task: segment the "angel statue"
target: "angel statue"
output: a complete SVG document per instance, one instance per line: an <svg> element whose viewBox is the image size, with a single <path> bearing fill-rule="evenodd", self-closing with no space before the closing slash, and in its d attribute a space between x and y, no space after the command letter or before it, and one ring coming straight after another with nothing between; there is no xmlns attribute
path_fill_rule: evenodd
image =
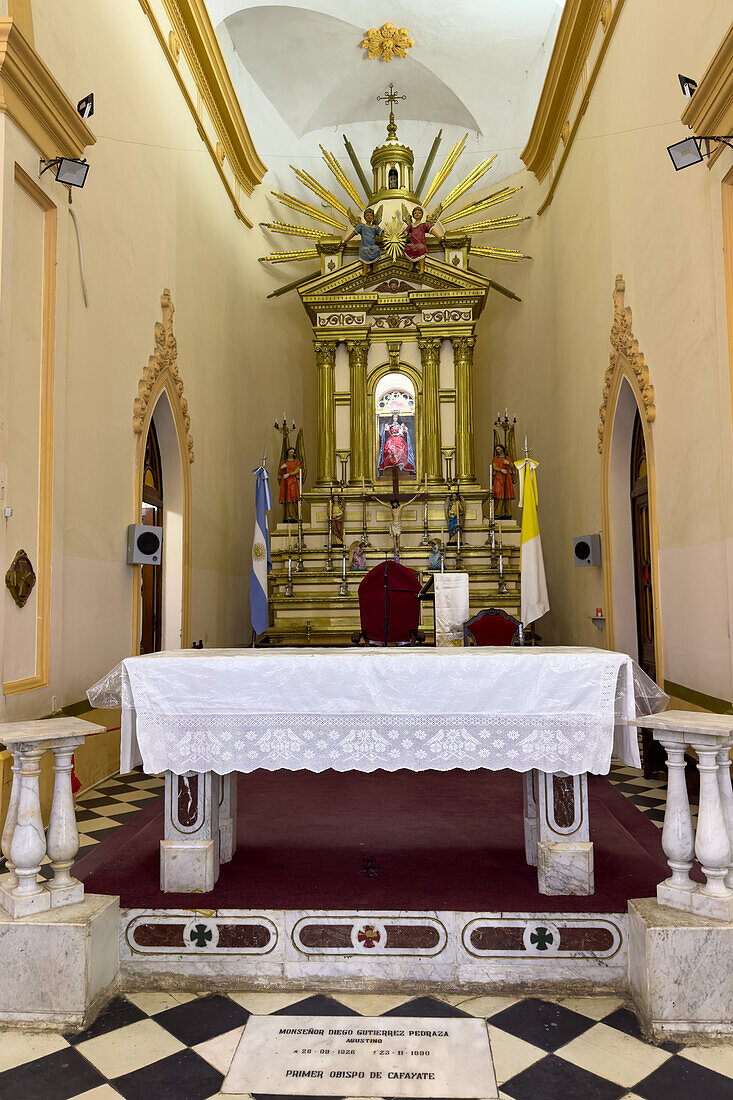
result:
<svg viewBox="0 0 733 1100"><path fill-rule="evenodd" d="M342 240L340 248L345 248L346 244L356 235L360 235L359 256L362 263L364 276L374 271L374 265L381 255L382 233L380 227L382 217L383 207L380 205L376 212L370 207L365 209L363 215L363 221L348 207L348 215L353 227L351 232Z"/></svg>
<svg viewBox="0 0 733 1100"><path fill-rule="evenodd" d="M429 232L440 240L442 236L434 230L433 225L438 219L442 210L440 205L425 218L423 208L416 206L410 214L407 208L403 203L402 208L403 219L406 225L405 254L412 264L412 269L422 275L427 251L426 236Z"/></svg>
<svg viewBox="0 0 733 1100"><path fill-rule="evenodd" d="M296 447L289 446L289 438L284 433L279 472L279 481L280 487L279 502L283 504L283 523L297 523L298 517L298 507L303 483L306 476L306 467L303 438L303 432L302 427L298 433Z"/></svg>
<svg viewBox="0 0 733 1100"><path fill-rule="evenodd" d="M394 468L401 470L409 474L414 475L416 471L414 454L412 442L408 428L400 419L398 412L393 412L392 421L384 424L380 434L380 449L378 457L378 476Z"/></svg>
<svg viewBox="0 0 733 1100"><path fill-rule="evenodd" d="M463 523L465 512L465 504L462 497L458 491L452 491L447 497L445 503L445 513L448 524L448 544L457 541L458 531L463 529Z"/></svg>
<svg viewBox="0 0 733 1100"><path fill-rule="evenodd" d="M494 498L495 517L499 519L511 519L511 502L515 497L514 479L516 478L516 451L514 430L513 425L507 434L504 445L499 441L498 432L494 430L494 444L492 464L492 494Z"/></svg>

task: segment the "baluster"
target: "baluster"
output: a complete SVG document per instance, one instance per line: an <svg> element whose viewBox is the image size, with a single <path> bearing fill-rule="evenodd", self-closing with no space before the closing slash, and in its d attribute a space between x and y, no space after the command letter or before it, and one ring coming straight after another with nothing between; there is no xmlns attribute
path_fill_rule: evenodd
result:
<svg viewBox="0 0 733 1100"><path fill-rule="evenodd" d="M20 757L20 788L17 819L10 846L10 852L18 883L6 900L13 918L35 912L44 911L50 907L50 896L43 883L37 881L41 862L46 852L46 843L42 821L39 789L40 759L47 747L47 742L35 743L21 743L17 746Z"/></svg>
<svg viewBox="0 0 733 1100"><path fill-rule="evenodd" d="M717 757L719 746L714 742L703 743L700 739L691 736L690 743L697 753L700 779L700 798L695 846L695 854L708 881L696 891L693 900L693 911L710 916L725 919L733 916L733 892L724 882L731 859L731 851L718 778L719 772Z"/></svg>
<svg viewBox="0 0 733 1100"><path fill-rule="evenodd" d="M83 743L83 738L66 738L52 742L51 746L54 756L54 791L46 842L54 877L48 885L52 907L83 901L84 885L71 875L70 871L79 848L79 838L71 782L73 752Z"/></svg>
<svg viewBox="0 0 733 1100"><path fill-rule="evenodd" d="M723 811L726 822L730 846L733 851L733 789L731 777L730 745L718 749L717 757L718 769L718 781ZM725 881L726 887L733 888L733 861L729 866Z"/></svg>
<svg viewBox="0 0 733 1100"><path fill-rule="evenodd" d="M2 880L2 888L6 890L13 890L18 884L18 880L10 854L11 843L18 816L18 807L20 795L20 755L16 748L12 753L13 760L12 771L12 783L10 799L3 831L1 845L9 874Z"/></svg>
<svg viewBox="0 0 733 1100"><path fill-rule="evenodd" d="M697 886L689 877L695 850L692 822L685 777L685 740L671 739L667 736L654 734L666 751L668 776L667 795L662 836L662 847L672 872L671 876L657 887L658 903L691 909L691 897Z"/></svg>

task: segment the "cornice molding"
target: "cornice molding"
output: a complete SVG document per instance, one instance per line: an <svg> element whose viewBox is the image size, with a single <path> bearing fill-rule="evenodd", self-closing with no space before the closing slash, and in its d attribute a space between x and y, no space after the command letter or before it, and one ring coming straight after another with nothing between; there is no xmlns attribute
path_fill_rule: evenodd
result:
<svg viewBox="0 0 733 1100"><path fill-rule="evenodd" d="M176 53L171 48L168 35L161 27L149 0L139 0L140 5L151 23L204 141L225 184L231 190L224 171L223 159L227 161L235 181L245 194L250 195L256 185L261 182L267 169L257 153L238 100L215 32L203 0L161 0L175 37ZM179 68L181 54L184 59L220 145L220 149L207 135L195 103L189 94ZM249 223L239 210L239 216Z"/></svg>
<svg viewBox="0 0 733 1100"><path fill-rule="evenodd" d="M696 90L681 117L682 122L693 129L697 135L729 135L733 133L733 23L732 23L699 82Z"/></svg>
<svg viewBox="0 0 733 1100"><path fill-rule="evenodd" d="M12 18L2 18L0 22L0 112L8 115L46 159L61 156L80 158L86 147L95 144L96 138L43 61Z"/></svg>
<svg viewBox="0 0 733 1100"><path fill-rule="evenodd" d="M537 212L542 213L550 203L584 114L625 0L567 0L562 14L554 47L529 138L520 158L541 183L551 173L550 191ZM599 32L602 36L589 69L590 54ZM562 153L553 173L553 163L561 145ZM582 94L577 96L582 83Z"/></svg>

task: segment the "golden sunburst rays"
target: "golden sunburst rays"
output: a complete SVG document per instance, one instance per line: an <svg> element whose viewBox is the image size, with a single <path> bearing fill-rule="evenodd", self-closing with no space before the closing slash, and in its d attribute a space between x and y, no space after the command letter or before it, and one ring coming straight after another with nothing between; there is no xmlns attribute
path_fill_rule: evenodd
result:
<svg viewBox="0 0 733 1100"><path fill-rule="evenodd" d="M272 232L307 239L315 243L312 248L276 250L261 258L266 263L284 263L318 259L323 251L322 242L335 237L343 237L350 226L339 217L327 212L329 208L350 221L350 208L308 172L290 165L296 179L318 197L320 204L315 205L288 193L271 192L284 206L301 214L309 221L328 227L330 231L311 225L298 225L282 219L259 223ZM506 201L522 189L520 185L503 187L450 213L444 212L479 183L496 159L495 155L481 161L454 186L429 220L433 221L438 214L445 225L476 215ZM381 229L383 257L394 263L405 254L405 226L399 214L395 214ZM529 218L518 214L507 214L494 218L483 218L466 224L451 226L453 232L468 235L513 228ZM465 149L467 138L467 134L455 143L436 172L420 205L425 208L446 181ZM331 152L319 146L325 165L360 213L365 209L365 202L342 165ZM474 256L512 262L527 258L520 250L471 244L468 251ZM423 177L427 176L437 148L437 138L423 172ZM367 179L360 176L364 189L368 190Z"/></svg>
<svg viewBox="0 0 733 1100"><path fill-rule="evenodd" d="M360 210L363 208L363 203L354 185L336 159L334 155L329 152L321 145L319 145L322 155L324 161L336 179L344 190L355 203Z"/></svg>
<svg viewBox="0 0 733 1100"><path fill-rule="evenodd" d="M424 205L427 205L433 196L446 180L452 169L464 150L468 134L465 134L461 141L454 143L442 164L437 171L430 184L427 193L421 200Z"/></svg>
<svg viewBox="0 0 733 1100"><path fill-rule="evenodd" d="M266 256L259 258L263 262L276 263L295 262L319 258L319 251L315 248L310 249L272 252Z"/></svg>
<svg viewBox="0 0 733 1100"><path fill-rule="evenodd" d="M384 253L386 254L390 261L395 262L400 256L404 255L405 245L405 227L399 215L394 215L390 221L382 226L382 245Z"/></svg>
<svg viewBox="0 0 733 1100"><path fill-rule="evenodd" d="M321 239L333 236L324 230L277 221L273 222L261 222L260 225L274 232L294 236L298 236L313 239Z"/></svg>
<svg viewBox="0 0 733 1100"><path fill-rule="evenodd" d="M466 216L472 215L505 201L514 194L523 188L519 185L517 186L504 188L490 195L483 199L477 200L465 207L446 216L441 219L444 223L449 223Z"/></svg>
<svg viewBox="0 0 733 1100"><path fill-rule="evenodd" d="M307 172L290 165L291 169L299 180L322 200L327 205L336 210L344 216L348 216L348 208L330 191L322 185L313 177Z"/></svg>
<svg viewBox="0 0 733 1100"><path fill-rule="evenodd" d="M469 254L474 255L515 262L524 259L529 259L530 257L518 250L479 246L472 246L469 249Z"/></svg>
<svg viewBox="0 0 733 1100"><path fill-rule="evenodd" d="M490 169L498 154L494 154L490 159L481 162L472 170L467 175L467 176L456 185L441 204L443 210L447 209L461 197L464 193L472 188L485 174Z"/></svg>
<svg viewBox="0 0 733 1100"><path fill-rule="evenodd" d="M291 195L272 192L273 196L279 200L282 204L305 215L310 218L331 226L341 232L347 230L347 225L329 215L324 211Z"/></svg>
<svg viewBox="0 0 733 1100"><path fill-rule="evenodd" d="M498 230L511 228L529 219L527 215L505 215L507 216L475 222L460 227L460 232L468 234L473 233L479 233L494 230Z"/></svg>

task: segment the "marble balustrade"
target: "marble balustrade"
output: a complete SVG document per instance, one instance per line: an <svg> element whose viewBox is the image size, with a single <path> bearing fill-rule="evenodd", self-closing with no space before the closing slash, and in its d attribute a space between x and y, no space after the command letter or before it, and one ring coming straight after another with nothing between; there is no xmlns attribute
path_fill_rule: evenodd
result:
<svg viewBox="0 0 733 1100"><path fill-rule="evenodd" d="M667 755L668 785L662 844L672 874L656 888L658 904L718 920L733 921L733 795L730 753L733 742L733 716L698 712L668 711L661 714L636 720L636 724L652 730L653 736L665 749ZM693 827L686 782L686 753L689 748L696 754L700 783L697 828ZM695 882L689 875L695 859L706 878L704 883Z"/></svg>
<svg viewBox="0 0 733 1100"><path fill-rule="evenodd" d="M79 846L79 839L71 783L73 753L89 734L103 732L104 727L77 718L64 718L0 724L0 743L6 746L13 758L11 795L1 840L2 852L6 859L7 873L0 877L0 906L11 918L16 919L83 901L84 886L70 874ZM39 786L40 759L48 749L54 754L54 787L49 824L45 831L43 826ZM47 854L51 863L52 877L47 883L39 878L40 865Z"/></svg>

